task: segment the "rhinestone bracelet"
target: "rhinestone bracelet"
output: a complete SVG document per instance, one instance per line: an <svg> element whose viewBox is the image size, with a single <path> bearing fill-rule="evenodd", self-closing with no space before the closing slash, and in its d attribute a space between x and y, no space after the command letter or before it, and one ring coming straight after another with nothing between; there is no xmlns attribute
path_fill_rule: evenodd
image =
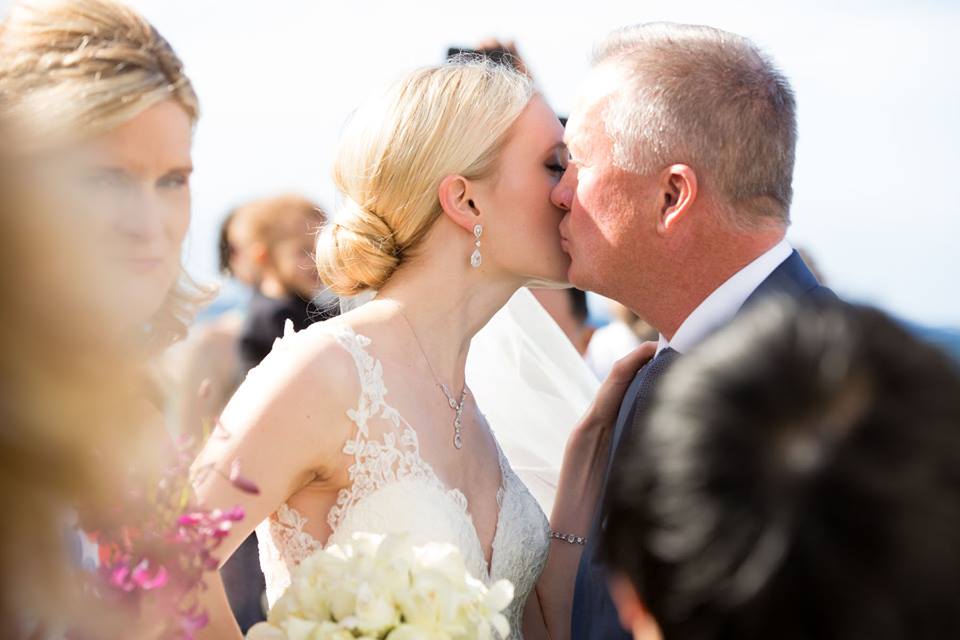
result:
<svg viewBox="0 0 960 640"><path fill-rule="evenodd" d="M551 530L549 538L561 540L570 543L570 544L585 545L586 541L586 538L570 534L566 534Z"/></svg>

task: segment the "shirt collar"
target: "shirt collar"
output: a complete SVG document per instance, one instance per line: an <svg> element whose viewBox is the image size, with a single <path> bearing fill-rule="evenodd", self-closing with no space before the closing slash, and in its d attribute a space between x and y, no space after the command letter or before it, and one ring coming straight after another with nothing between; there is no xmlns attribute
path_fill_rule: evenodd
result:
<svg viewBox="0 0 960 640"><path fill-rule="evenodd" d="M793 252L791 245L784 239L732 276L709 295L700 304L684 321L677 330L672 339L668 341L661 333L656 354L668 346L680 353L686 352L700 342L715 329L731 320L750 296Z"/></svg>

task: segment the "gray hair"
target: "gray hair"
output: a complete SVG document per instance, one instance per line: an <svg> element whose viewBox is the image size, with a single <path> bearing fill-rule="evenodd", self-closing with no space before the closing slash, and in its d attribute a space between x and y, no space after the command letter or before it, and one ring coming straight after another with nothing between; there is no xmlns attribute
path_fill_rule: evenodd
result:
<svg viewBox="0 0 960 640"><path fill-rule="evenodd" d="M610 34L595 47L593 66L613 64L626 75L626 83L607 100L603 113L606 131L612 139L615 165L629 172L648 173L673 163L690 164L702 183L706 182L732 208L737 223L753 226L766 220L788 223L796 142L796 108L794 95L785 76L747 38L709 27L666 23L651 23L625 27Z"/></svg>

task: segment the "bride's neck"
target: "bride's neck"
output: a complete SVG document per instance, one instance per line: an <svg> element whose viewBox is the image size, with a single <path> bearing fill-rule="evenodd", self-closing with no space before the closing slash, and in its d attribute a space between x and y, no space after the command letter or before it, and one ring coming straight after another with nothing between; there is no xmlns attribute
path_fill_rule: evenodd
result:
<svg viewBox="0 0 960 640"><path fill-rule="evenodd" d="M408 264L376 295L378 300L391 302L403 315L413 331L430 364L443 383L462 385L466 360L471 340L506 303L521 285L517 282L495 281L468 266L454 272L431 265Z"/></svg>

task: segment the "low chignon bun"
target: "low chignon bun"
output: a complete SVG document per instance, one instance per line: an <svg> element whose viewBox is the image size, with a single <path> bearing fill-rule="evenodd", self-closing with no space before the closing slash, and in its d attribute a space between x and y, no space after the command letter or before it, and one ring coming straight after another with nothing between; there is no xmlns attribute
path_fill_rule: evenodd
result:
<svg viewBox="0 0 960 640"><path fill-rule="evenodd" d="M316 260L319 275L330 291L340 296L350 296L368 289L377 290L387 281L400 263L400 257L394 233L381 217L349 200L347 205L337 210L333 220L327 223L318 236Z"/></svg>

